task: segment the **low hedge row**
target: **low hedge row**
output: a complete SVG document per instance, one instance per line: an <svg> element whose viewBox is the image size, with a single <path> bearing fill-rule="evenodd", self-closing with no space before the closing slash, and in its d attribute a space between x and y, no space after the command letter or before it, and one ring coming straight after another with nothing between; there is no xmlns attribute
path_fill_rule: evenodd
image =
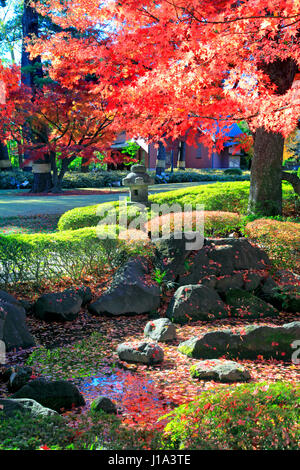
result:
<svg viewBox="0 0 300 470"><path fill-rule="evenodd" d="M266 249L274 265L281 268L284 267L300 273L300 224L291 222L274 220L275 219L258 219L248 223L245 227L245 235L253 240L257 241L262 246Z"/></svg>
<svg viewBox="0 0 300 470"><path fill-rule="evenodd" d="M217 183L209 185L200 186L161 193L150 196L150 202L157 204L178 204L182 207L186 204L190 204L195 211L197 204L204 205L205 211L216 211L246 214L249 194L249 182L236 182L234 183ZM111 207L118 209L119 201L114 202L98 205L76 208L63 214L58 223L58 229L63 230L76 229L89 226L96 226L101 219L96 210L103 211L107 208L107 212ZM284 183L283 188L284 203L288 206L292 203L295 204L296 199L293 190L290 185ZM117 219L114 223L119 223L117 214ZM129 216L129 222L133 218ZM236 229L233 225L232 230ZM132 209L127 210L132 211Z"/></svg>
<svg viewBox="0 0 300 470"><path fill-rule="evenodd" d="M250 176L249 172L243 172L238 169L229 169L227 170L200 170L184 171L176 170L172 173L167 171L164 177L157 176L154 171L148 172L157 184L166 183L173 183L196 182L209 181L213 182L218 181L242 181L249 180ZM116 186L128 173L127 171L106 171L102 170L93 172L85 173L71 171L66 173L63 182L63 188L67 189L82 188L98 188ZM15 189L19 187L31 188L33 180L33 174L30 172L24 172L16 168L14 171L4 172L0 172L0 189ZM22 183L27 183L23 187Z"/></svg>
<svg viewBox="0 0 300 470"><path fill-rule="evenodd" d="M96 206L90 206L82 208L76 208L64 214L59 220L58 225L59 230L67 230L78 229L87 226L97 226L102 220L102 223L116 224L122 227L130 228L130 224L135 218L138 219L142 213L134 206L119 206L119 201L101 204ZM171 231L181 231L184 227L190 227L189 229L195 230L198 219L198 215L196 211L184 214L184 219L180 212L173 214L156 216L156 213L152 213L148 211L144 214L143 219L146 223L142 222L140 226L146 233L156 231L158 236L164 233L169 226ZM237 213L214 211L205 211L204 216L204 232L205 236L225 236L234 231L240 230L241 226L241 221L240 217ZM127 212L127 219L122 218ZM111 221L107 217L112 217Z"/></svg>
<svg viewBox="0 0 300 470"><path fill-rule="evenodd" d="M296 404L300 398L300 385L281 382L276 383L257 383L241 385L231 389L227 387L215 392L210 390L201 394L197 400L186 405L181 405L168 416L169 422L164 431L164 449L229 450L298 450L300 435L300 424L299 415Z"/></svg>
<svg viewBox="0 0 300 470"><path fill-rule="evenodd" d="M108 266L112 268L119 266L133 254L144 254L150 252L147 244L139 242L129 243L114 236L116 232L114 227L104 227L100 228L87 228L47 234L38 234L22 235L18 234L8 235L0 235L0 285L6 287L28 282L38 286L45 280L58 279L65 277L78 280L89 274L97 276L103 274L103 270ZM111 238L107 238L107 232L112 231Z"/></svg>
<svg viewBox="0 0 300 470"><path fill-rule="evenodd" d="M243 182L221 183L219 182L214 184L185 188L157 194L151 196L151 202L159 204L168 203L168 204L179 203L182 207L186 204L191 204L194 210L198 204L204 205L206 211L223 211L236 212L240 214L246 214L247 210L250 184L249 182ZM291 204L289 203L297 204L298 199L294 192L292 187L287 183L283 183L283 206Z"/></svg>

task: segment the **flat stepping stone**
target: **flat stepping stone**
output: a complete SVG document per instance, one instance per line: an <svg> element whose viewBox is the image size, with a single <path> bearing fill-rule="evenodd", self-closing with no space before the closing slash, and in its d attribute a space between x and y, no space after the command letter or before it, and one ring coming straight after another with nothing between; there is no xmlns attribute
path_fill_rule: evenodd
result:
<svg viewBox="0 0 300 470"><path fill-rule="evenodd" d="M145 327L144 332L144 337L149 337L154 340L160 342L167 342L176 339L176 328L174 324L167 318L159 318L161 319L156 319L148 322Z"/></svg>
<svg viewBox="0 0 300 470"><path fill-rule="evenodd" d="M118 346L117 351L120 360L130 363L140 363L150 365L160 363L164 360L164 353L162 348L155 343L143 342L131 342L129 343L123 343Z"/></svg>
<svg viewBox="0 0 300 470"><path fill-rule="evenodd" d="M196 378L200 380L210 380L222 382L242 382L249 381L251 378L250 372L242 365L236 362L231 361L227 361L215 359L210 359L212 360L207 360L198 362L190 368L191 377Z"/></svg>

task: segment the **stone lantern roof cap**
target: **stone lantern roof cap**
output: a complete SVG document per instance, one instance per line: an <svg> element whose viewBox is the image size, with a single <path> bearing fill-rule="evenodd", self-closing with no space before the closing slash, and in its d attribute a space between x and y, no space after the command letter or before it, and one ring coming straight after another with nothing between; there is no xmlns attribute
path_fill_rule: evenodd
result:
<svg viewBox="0 0 300 470"><path fill-rule="evenodd" d="M151 184L152 182L152 178L147 174L145 165L137 164L131 167L131 171L130 172L123 180L123 184L129 186L127 185L142 184Z"/></svg>

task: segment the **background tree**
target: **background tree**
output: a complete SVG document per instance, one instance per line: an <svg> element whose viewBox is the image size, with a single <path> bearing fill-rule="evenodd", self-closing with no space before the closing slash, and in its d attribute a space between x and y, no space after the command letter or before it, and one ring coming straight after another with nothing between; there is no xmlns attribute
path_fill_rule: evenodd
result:
<svg viewBox="0 0 300 470"><path fill-rule="evenodd" d="M212 149L212 135L217 138L216 151L220 150L226 139L223 129L233 122L247 121L254 138L249 211L267 215L281 214L282 198L281 182L283 177L291 182L290 175L282 172L283 139L297 127L300 110L300 100L296 97L292 85L299 66L299 25L300 19L298 2L275 0L271 2L264 0L236 2L221 0L207 2L184 0L165 1L158 4L149 0L110 1L100 8L95 0L88 2L82 0L75 3L67 1L62 4L58 1L51 2L52 19L63 27L75 27L79 30L87 31L96 27L106 31L108 39L105 44L99 42L96 37L91 37L88 46L79 41L67 44L66 52L72 54L72 50L84 51L86 64L80 61L77 73L89 63L91 72L103 74L106 78L113 77L112 85L116 91L111 107L131 135L148 137L159 142L163 137L176 139L182 137L189 129L189 142L193 141L200 127L202 133L199 140ZM110 59L104 64L100 61L104 56ZM44 4L41 10L47 12Z"/></svg>

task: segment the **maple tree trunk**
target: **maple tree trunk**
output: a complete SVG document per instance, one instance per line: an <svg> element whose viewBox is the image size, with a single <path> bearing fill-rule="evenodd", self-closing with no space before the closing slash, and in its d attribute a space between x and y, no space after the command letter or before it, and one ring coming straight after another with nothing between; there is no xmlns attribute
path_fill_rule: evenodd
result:
<svg viewBox="0 0 300 470"><path fill-rule="evenodd" d="M7 146L0 141L0 171L9 171L12 169L11 160L10 162Z"/></svg>
<svg viewBox="0 0 300 470"><path fill-rule="evenodd" d="M160 175L165 172L166 162L166 151L164 145L160 142L157 156L156 167L156 175Z"/></svg>
<svg viewBox="0 0 300 470"><path fill-rule="evenodd" d="M185 168L185 159L186 143L184 142L180 142L179 152L178 156L178 160L177 165L178 169L183 170L184 172Z"/></svg>
<svg viewBox="0 0 300 470"><path fill-rule="evenodd" d="M254 138L254 154L251 167L251 182L248 208L248 212L252 214L259 214L263 216L270 216L281 215L282 211L282 164L283 158L284 138L280 133L268 132L263 128L258 128L255 133Z"/></svg>
<svg viewBox="0 0 300 470"><path fill-rule="evenodd" d="M81 167L81 172L84 173L88 173L89 171L89 165L87 164L88 160L89 159L82 158Z"/></svg>
<svg viewBox="0 0 300 470"><path fill-rule="evenodd" d="M284 144L284 139L281 134L273 132L268 132L263 128L258 128L255 133L254 138L254 154L251 167L251 178L250 193L248 207L248 212L252 214L259 214L263 216L274 216L282 214L282 168ZM292 85L297 68L297 63L292 59L278 59L272 62L262 62L259 67L262 71L268 75L271 81L276 87L276 95L284 95Z"/></svg>
<svg viewBox="0 0 300 470"><path fill-rule="evenodd" d="M39 32L38 15L36 10L33 8L28 0L24 0L24 7L22 19L22 30L23 38L21 64L21 78L22 84L32 88L33 94L33 100L37 88L41 88L41 82L39 82L43 77L42 65L40 56L31 59L26 49L26 41L28 37L34 36L39 37ZM33 167L34 178L31 193L43 193L51 191L52 185L52 180L50 162L50 158L46 154L45 158L34 162ZM30 129L27 124L28 128L23 130L28 133L28 136L32 142L34 139L34 129ZM25 160L30 160L30 153L24 155ZM45 130L45 140L47 135Z"/></svg>

